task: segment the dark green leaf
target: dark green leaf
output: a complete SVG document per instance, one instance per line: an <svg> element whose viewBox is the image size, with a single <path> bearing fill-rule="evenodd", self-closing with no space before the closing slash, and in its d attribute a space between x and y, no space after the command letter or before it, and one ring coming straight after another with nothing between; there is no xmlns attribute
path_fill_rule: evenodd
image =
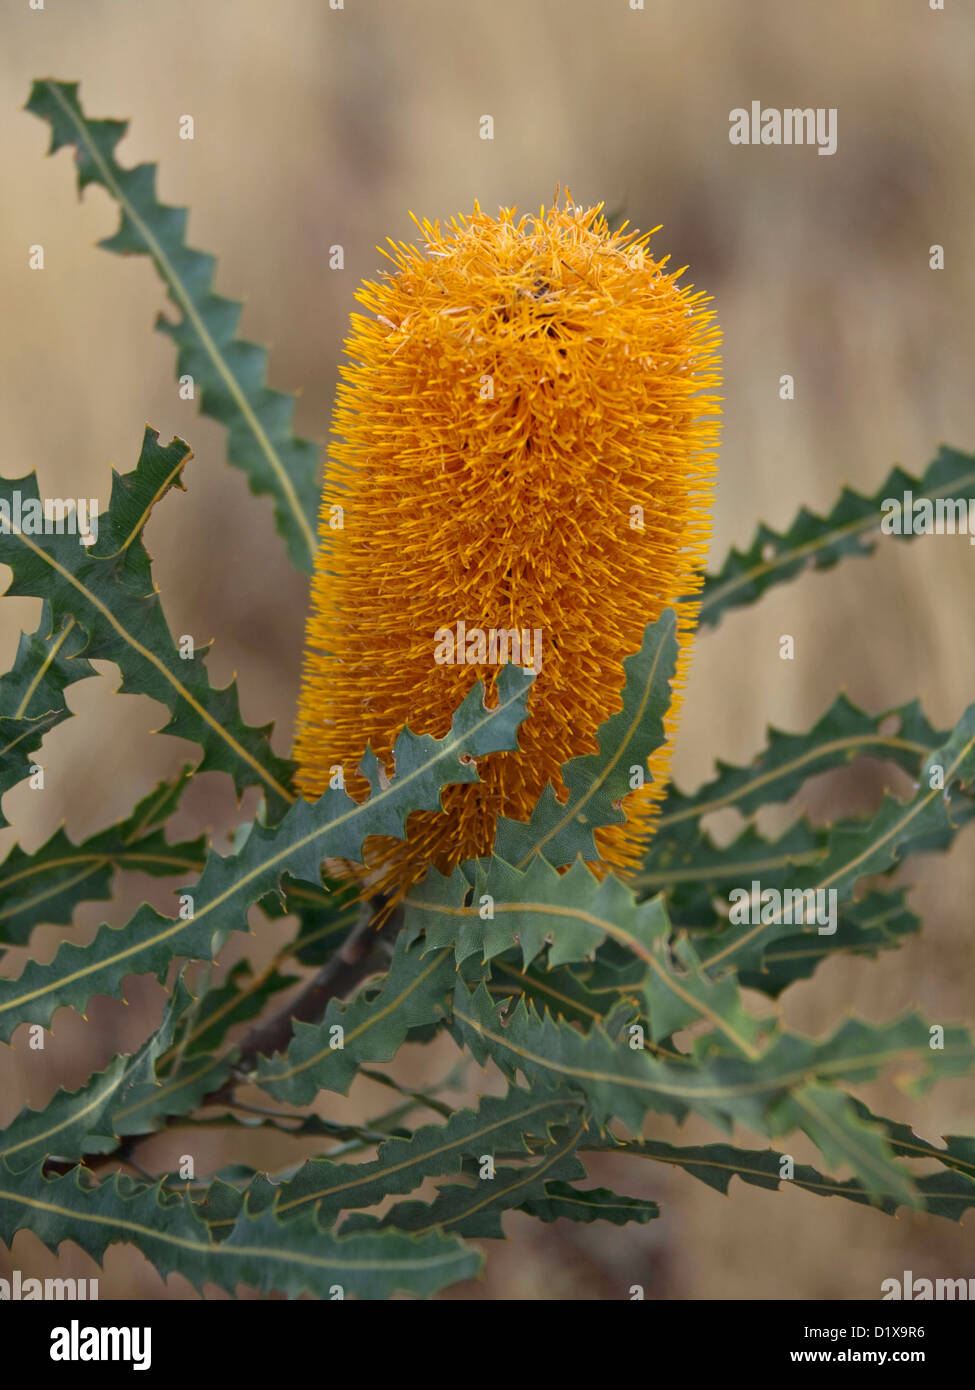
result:
<svg viewBox="0 0 975 1390"><path fill-rule="evenodd" d="M214 258L185 244L187 209L162 205L155 194L156 166L147 163L128 170L116 163L114 150L127 131L126 121L87 119L78 100L78 84L43 80L34 83L26 109L51 125L50 154L67 145L75 146L79 188L99 183L119 205L121 220L117 233L99 244L119 254L149 254L181 318L174 324L160 316L155 326L172 338L177 348L177 374L194 378L202 412L222 423L229 432L228 459L246 473L251 491L273 497L276 523L295 567L310 573L315 553L315 518L318 502L318 446L293 434L294 397L266 386L266 349L236 336L242 304L213 293Z"/></svg>

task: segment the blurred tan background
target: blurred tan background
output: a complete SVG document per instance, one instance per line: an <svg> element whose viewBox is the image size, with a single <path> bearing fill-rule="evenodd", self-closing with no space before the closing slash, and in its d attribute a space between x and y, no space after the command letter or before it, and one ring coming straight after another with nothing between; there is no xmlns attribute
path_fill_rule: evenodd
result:
<svg viewBox="0 0 975 1390"><path fill-rule="evenodd" d="M781 529L801 504L828 509L843 483L872 492L895 462L920 471L942 441L975 450L975 83L975 14L953 0L938 14L922 0L789 0L648 0L642 13L620 0L353 0L335 12L322 0L160 0L156 3L3 0L0 75L3 472L15 477L37 468L44 494L109 496L110 469L134 466L144 422L192 444L187 495L167 498L146 533L173 632L217 640L208 668L215 683L238 673L244 716L276 723L276 747L287 753L299 670L307 584L289 571L266 501L250 496L242 473L225 465L225 432L177 397L171 343L151 328L164 294L148 259L114 257L93 244L116 229L118 211L100 189L77 201L71 155L45 160L48 128L21 111L34 76L78 79L88 115L132 119L121 162L158 161L161 199L190 207L189 242L218 256L217 290L245 300L243 334L271 346L271 384L301 392L298 431L325 440L339 355L356 283L380 267L377 242L412 236L407 210L435 218L511 202L530 211L567 184L577 202L621 206L638 227L664 225L652 243L713 295L724 335L726 413L711 565L749 539L758 516ZM744 760L760 747L766 722L797 730L817 719L839 687L873 710L920 695L935 724L951 724L975 694L971 547L962 536L883 545L878 556L784 586L699 641L674 769L686 789L708 776L714 756ZM547 1227L509 1215L507 1244L488 1243L488 1276L452 1292L452 1298L622 1298L638 1282L655 1298L878 1298L882 1279L908 1269L932 1278L975 1275L970 1230L913 1215L896 1220L794 1191L773 1194L733 1184L729 1201L682 1173L605 1163L594 1177L662 1202L663 1217L646 1228ZM165 716L149 699L115 696L116 669L69 689L72 718L45 740L46 794L16 788L3 803L23 845L33 849L63 820L76 839L111 822L196 749L149 733ZM972 1016L972 829L949 858L927 857L912 873L927 932L881 962L838 960L784 996L790 1025L821 1033L852 1011L876 1021L918 1004L936 1022ZM0 1053L0 1123L137 1043L160 1013L161 989L131 981L129 1003L98 999L87 1020L62 1010L44 1053L28 1052L24 1029ZM838 107L838 152L729 145L729 110L756 99L766 106ZM928 1138L975 1128L975 1084L969 1079L911 1104L887 1081L859 1092L883 1112L910 1119ZM800 804L822 819L878 804L886 781L880 768L827 778ZM194 1297L178 1274L166 1283L128 1246L110 1251L102 1296ZM211 831L221 848L236 811L224 778L202 776L187 793L177 832ZM143 897L165 906L169 886L128 879L111 905L85 905L71 930L85 936L103 919L120 925ZM68 1244L59 1262L23 1232L0 1268L96 1276L94 1264ZM9 665L19 629L37 623L38 601L0 603L0 658ZM253 915L257 939L235 938L222 957L265 959L288 932ZM375 1114L388 1100L370 1085L319 1103L324 1115ZM442 1075L457 1058L450 1044L411 1055L407 1073L418 1081ZM171 1169L190 1141L176 1132L146 1144L146 1161ZM192 1141L201 1174L241 1157L221 1141ZM32 950L46 960L67 931L41 929ZM291 1151L269 1141L251 1153L273 1167ZM27 246L44 244L45 271L27 270ZM780 634L796 636L797 660L778 660ZM928 246L945 245L946 270L929 270ZM778 400L781 374L795 375L796 400ZM180 115L194 115L196 140L178 139ZM345 271L329 270L329 246L345 246ZM494 116L494 142L478 138L481 115ZM659 1118L648 1132L673 1140L681 1133ZM694 1123L687 1142L720 1137Z"/></svg>

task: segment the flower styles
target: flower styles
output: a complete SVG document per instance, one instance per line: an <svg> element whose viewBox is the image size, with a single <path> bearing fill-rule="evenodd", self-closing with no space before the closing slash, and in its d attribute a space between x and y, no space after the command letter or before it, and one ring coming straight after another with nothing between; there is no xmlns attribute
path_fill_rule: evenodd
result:
<svg viewBox="0 0 975 1390"><path fill-rule="evenodd" d="M408 817L406 841L376 837L365 846L369 887L397 899L433 864L442 872L491 850L497 815L526 819L549 779L561 789L560 767L571 757L595 751L597 726L622 706L623 658L639 648L645 626L669 606L677 611L680 652L665 726L669 740L648 762L652 779L624 799L625 823L595 832L601 863L625 871L638 862L664 789L696 617L695 599L708 542L719 411L719 332L706 298L650 256L647 234L611 230L599 206L583 210L568 203L530 217L502 208L496 218L475 211L444 226L418 221L424 247L389 242L392 271L357 291L367 315L353 313L334 416L296 735L297 787L308 798L320 795L341 767L349 794L363 796L369 787L356 769L367 744L386 761L401 727L443 738L455 709L477 678L493 679L499 652L511 657L517 636L528 643L537 674L517 749L478 759L479 783L444 788L443 813L417 812Z"/></svg>

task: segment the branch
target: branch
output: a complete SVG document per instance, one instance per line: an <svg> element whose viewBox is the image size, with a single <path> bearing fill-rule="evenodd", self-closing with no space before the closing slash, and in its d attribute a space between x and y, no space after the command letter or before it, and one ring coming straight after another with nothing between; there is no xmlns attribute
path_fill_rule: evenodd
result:
<svg viewBox="0 0 975 1390"><path fill-rule="evenodd" d="M259 1056L269 1056L285 1050L291 1040L296 1022L315 1022L320 1019L332 997L344 997L372 971L374 950L380 942L392 940L402 924L401 910L390 912L378 930L374 925L386 899L372 898L361 903L357 923L341 949L327 961L300 993L266 1020L255 1024L240 1043L240 1056L235 1066L235 1076L218 1089L203 1098L203 1106L225 1102L231 1097L237 1084L246 1081Z"/></svg>
<svg viewBox="0 0 975 1390"><path fill-rule="evenodd" d="M387 900L380 895L361 902L358 922L340 951L330 958L297 996L265 1021L256 1023L243 1038L233 1076L220 1087L202 1098L200 1108L232 1101L237 1086L246 1083L258 1057L284 1051L290 1042L296 1021L316 1023L333 997L347 995L375 969L374 959L376 947L393 939L402 926L402 908L388 911L378 928L375 924L387 907ZM133 1135L124 1139L112 1153L86 1156L79 1161L94 1172L112 1162L134 1166L132 1156L136 1148L149 1135ZM43 1166L48 1175L62 1174L78 1166L78 1161L50 1159ZM186 1117L170 1116L163 1127L177 1127Z"/></svg>

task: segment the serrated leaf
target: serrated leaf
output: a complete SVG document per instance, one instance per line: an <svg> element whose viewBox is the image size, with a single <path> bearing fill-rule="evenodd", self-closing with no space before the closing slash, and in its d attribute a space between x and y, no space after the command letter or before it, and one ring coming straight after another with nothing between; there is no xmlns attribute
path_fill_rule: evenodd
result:
<svg viewBox="0 0 975 1390"><path fill-rule="evenodd" d="M608 1221L617 1227L630 1223L645 1224L661 1215L658 1203L647 1199L622 1196L609 1189L600 1187L583 1189L563 1181L547 1181L543 1196L531 1198L521 1204L520 1210L547 1223L562 1219L588 1224L597 1221Z"/></svg>
<svg viewBox="0 0 975 1390"><path fill-rule="evenodd" d="M84 633L69 615L58 628L54 627L50 605L45 601L39 625L33 633L21 633L13 668L0 677L0 787L0 797L27 776L45 735L71 714L63 693L68 685L97 674L89 662L79 654L85 643ZM0 810L0 828L10 824Z"/></svg>
<svg viewBox="0 0 975 1390"><path fill-rule="evenodd" d="M925 761L919 789L913 799L904 804L888 794L876 815L863 821L835 826L829 832L825 856L814 867L797 869L790 885L795 892L822 894L821 903L828 904L827 893L836 893L835 904L849 900L861 878L889 871L905 854L942 847L973 814L973 800L959 796L957 817L948 796L954 783L967 788L975 778L975 705L969 707L943 747L933 751ZM757 906L753 903L746 914L743 901L738 914L749 920L729 922L729 927L702 954L703 969L712 975L733 966L740 972L760 973L763 953L783 937L793 935L792 923L785 920L793 910L783 899L781 908L770 902ZM930 786L934 768L943 770L943 786Z"/></svg>
<svg viewBox="0 0 975 1390"><path fill-rule="evenodd" d="M0 714L0 793L7 791L27 777L37 765L36 756L46 735L65 716L56 711L50 711L41 715L17 718ZM3 817L3 825L9 825L8 821Z"/></svg>
<svg viewBox="0 0 975 1390"><path fill-rule="evenodd" d="M810 778L864 756L894 763L916 778L925 759L947 739L947 733L937 731L929 724L917 700L871 716L841 694L810 730L797 735L773 728L768 729L766 748L746 766L738 767L718 760L718 774L692 795L685 795L671 785L649 844L642 875L634 877L649 892L658 891L657 873L678 875L698 864L702 836L697 822L704 816L730 808L748 817L768 805L789 801Z"/></svg>
<svg viewBox="0 0 975 1390"><path fill-rule="evenodd" d="M241 1283L267 1293L275 1289L293 1297L308 1292L331 1301L338 1286L346 1295L384 1300L399 1290L426 1297L453 1283L476 1275L483 1261L479 1252L465 1248L459 1240L433 1232L419 1239L392 1231L337 1238L320 1227L310 1211L281 1223L270 1210L253 1217L243 1210L227 1238L217 1243L212 1239L205 1221L185 1196L164 1191L162 1186L139 1188L121 1176L88 1188L80 1168L54 1180L45 1178L39 1166L15 1177L0 1164L0 1237L8 1246L18 1230L28 1227L52 1251L69 1239L100 1263L111 1243L132 1242L164 1277L177 1270L199 1290L209 1282L233 1294Z"/></svg>
<svg viewBox="0 0 975 1390"><path fill-rule="evenodd" d="M751 891L752 901L760 901L754 884L759 883L762 894L771 890L784 893L795 888L798 871L825 861L831 833L799 821L775 841L767 841L750 825L732 844L719 848L703 833L690 870L661 871L638 880L640 890L654 889L666 891L668 912L676 925L686 928L705 957L722 944L733 892ZM801 922L790 931L773 932L761 948L757 966L755 952L738 962L739 983L775 997L796 980L806 978L829 956L842 953L876 955L879 950L899 947L901 936L920 931L920 919L904 905L904 887L870 894L857 903L836 903L836 932L820 934L811 918L806 930ZM967 797L960 809L966 814L970 809ZM912 838L912 851L919 846Z"/></svg>
<svg viewBox="0 0 975 1390"><path fill-rule="evenodd" d="M516 1167L496 1167L492 1176L470 1184L455 1183L440 1186L434 1202L408 1201L395 1204L381 1219L365 1213L351 1217L343 1224L342 1233L394 1229L409 1231L419 1236L436 1231L453 1231L470 1238L501 1239L504 1234L500 1218L506 1211L521 1207L527 1201L544 1196L548 1181L568 1183L585 1177L585 1170L574 1151L586 1133L585 1118L573 1122L567 1132L553 1139L541 1149L536 1161Z"/></svg>
<svg viewBox="0 0 975 1390"><path fill-rule="evenodd" d="M77 82L35 81L26 108L51 126L50 154L67 145L75 146L79 191L94 182L103 186L120 207L121 219L119 230L99 245L120 254L149 254L181 318L176 324L159 317L155 326L176 342L178 375L194 378L202 412L228 428L228 460L246 473L252 493L272 496L277 530L284 537L293 565L310 573L315 553L315 518L318 501L319 447L293 434L294 397L266 386L267 349L236 337L242 304L213 293L214 258L185 244L187 209L162 205L155 194L156 165L146 164L124 170L113 153L129 127L125 121L87 119L80 106Z"/></svg>
<svg viewBox="0 0 975 1390"><path fill-rule="evenodd" d="M888 498L902 499L905 492L912 492L915 499L966 496L975 484L975 458L943 445L920 479L896 467L871 498L845 488L829 514L822 518L803 508L788 529L781 534L761 524L750 547L744 551L732 550L718 573L707 575L701 597L700 621L703 626L716 625L728 610L756 601L772 586L790 580L807 569L828 569L847 556L872 554L876 546L883 517L882 502Z"/></svg>
<svg viewBox="0 0 975 1390"><path fill-rule="evenodd" d="M837 954L866 955L874 959L879 951L899 948L903 937L921 931L921 920L905 906L906 888L900 887L887 892L873 891L856 903L846 905L839 911L837 932L829 936L806 930L783 936L763 948L759 971L741 970L737 972L741 984L775 997L796 980L810 977L819 964Z"/></svg>
<svg viewBox="0 0 975 1390"><path fill-rule="evenodd" d="M259 1059L253 1081L278 1099L297 1105L309 1103L320 1089L346 1093L363 1063L389 1061L399 1049L410 1030L440 1022L448 1012L450 991L456 974L448 950L422 956L418 944L409 945L406 933L400 933L388 973L383 977L379 993L367 985L348 1003L332 998L319 1025L296 1022L292 1041L283 1057Z"/></svg>
<svg viewBox="0 0 975 1390"><path fill-rule="evenodd" d="M547 1136L552 1126L566 1121L584 1107L582 1098L566 1089L527 1091L513 1087L503 1097L483 1096L477 1110L463 1109L454 1112L446 1123L425 1125L407 1138L392 1138L380 1145L377 1158L370 1162L346 1164L319 1157L303 1164L293 1176L265 1194L280 1217L307 1205L314 1205L320 1224L331 1228L342 1211L375 1206L387 1196L411 1192L427 1178L445 1176L460 1171L464 1155L479 1156L506 1148L520 1149L527 1157L530 1151L524 1141L527 1134ZM251 1200L249 1210L258 1209Z"/></svg>
<svg viewBox="0 0 975 1390"><path fill-rule="evenodd" d="M21 633L13 666L0 676L0 706L16 718L57 710L65 717L71 714L65 703L64 692L69 685L98 674L82 654L84 635L69 617L60 628L55 628L50 605L45 600L37 629L31 633Z"/></svg>
<svg viewBox="0 0 975 1390"><path fill-rule="evenodd" d="M491 896L494 920L483 924L485 932L496 929L508 903L515 905L518 931L535 922L526 962L535 957L546 934L564 951L559 960L578 960L604 937L637 955L644 970L641 985L651 1041L655 1043L695 1023L708 1024L710 1032L697 1037L694 1060L694 1079L712 1064L721 1068L730 1045L754 1067L753 1080L798 1063L805 1068L815 1051L818 1066L831 1065L839 1055L853 1075L858 1055L869 1056L876 1037L863 1025L850 1024L827 1044L817 1044L777 1030L765 1046L758 1039L769 1026L745 1013L734 975L708 979L685 932L672 937L660 900L639 904L625 886L608 877L600 883L580 864L583 873L560 875L538 858L522 876L503 864L504 895ZM823 1150L828 1160L850 1162L868 1190L894 1193L901 1202L915 1201L913 1186L897 1165L883 1136L859 1120L843 1095L814 1085L820 1073L816 1070L795 1076L757 1121L774 1133L778 1126L803 1128ZM451 916L438 920L434 908L427 944L446 947L457 933L456 916L477 913L476 907L453 906ZM514 1019L530 1047L532 1012L523 998L505 1025L502 1049L514 1033ZM942 1074L952 1075L974 1055L965 1036L955 1037L955 1060L938 1066ZM917 1050L930 1039L918 1019L903 1023L900 1037L910 1035ZM637 1126L631 1098L620 1085L617 1090L620 1117L633 1127ZM599 1119L605 1119L610 1085L589 1094ZM486 958L513 945L510 931L482 947ZM557 1056L559 1050L548 1019L535 1017L535 1033L550 1040ZM608 1034L596 1026L588 1035L593 1051L605 1053ZM499 887L490 872L499 861L488 862L476 888ZM463 998L464 1008L481 999L482 1020L486 1020L484 989ZM562 1025L561 1038L566 1047L576 1045L573 1033ZM645 1103L682 1115L659 1097ZM736 1118L734 1105L723 1113L724 1124ZM598 904L599 895L611 894L612 907ZM613 1067L606 1065L601 1081L609 1082ZM586 926L581 936L576 934L576 918ZM740 1120L756 1124L756 1116L737 1115ZM524 1075L537 1079L538 1073L527 1067ZM687 1104L698 1110L697 1096Z"/></svg>
<svg viewBox="0 0 975 1390"><path fill-rule="evenodd" d="M687 937L670 946L670 924L661 898L639 903L630 889L612 874L598 879L580 859L563 875L537 855L523 874L495 857L481 862L474 905L452 902L445 909L438 903L438 892L459 890L458 871L446 881L433 873L405 899L407 928L425 930L426 950L452 946L459 962L479 949L485 962L519 944L526 967L549 941L548 961L553 966L586 959L608 938L634 954L645 968L641 985L651 1023L651 1039L656 1042L699 1019L705 1019L745 1054L751 1054L760 1024L742 1010L734 980L714 981L701 974ZM485 893L490 900L492 917L482 920L480 915ZM458 921L465 921L467 934L458 932Z"/></svg>
<svg viewBox="0 0 975 1390"><path fill-rule="evenodd" d="M474 758L517 746L517 728L524 718L531 677L519 668L506 666L495 683L496 706L485 707L481 682L474 686L455 713L450 730L441 741L404 730L393 745L393 778L375 781L371 797L358 804L342 790L329 788L315 804L299 799L274 828L255 823L239 851L224 858L210 850L201 879L182 898L181 915L169 919L144 903L123 930L102 926L88 947L63 942L50 964L28 963L19 979L0 981L0 1037L7 1038L21 1022L47 1023L58 1006L82 1008L95 993L118 995L127 974L152 974L162 980L174 956L211 961L231 930L246 930L249 905L275 889L284 874L315 884L324 858L359 860L364 839L375 834L403 836L406 816L413 810L440 810L443 785L477 781Z"/></svg>
<svg viewBox="0 0 975 1390"><path fill-rule="evenodd" d="M24 945L36 925L70 925L75 908L82 902L109 900L114 876L117 870L138 871L154 876L173 876L202 870L205 854L204 839L170 845L161 826L168 819L189 779L191 770L187 765L175 780L161 783L140 802L126 819L75 845L61 828L42 846L30 854L15 845L0 866L0 944Z"/></svg>
<svg viewBox="0 0 975 1390"><path fill-rule="evenodd" d="M177 1047L182 1058L188 1060L216 1049L222 1042L230 1028L258 1017L270 998L286 989L293 988L300 982L299 977L279 974L273 963L263 971L256 971L248 960L240 960L230 971L222 985L204 990L184 1017L177 1033Z"/></svg>
<svg viewBox="0 0 975 1390"><path fill-rule="evenodd" d="M612 912L618 881L608 878L600 882L580 859L563 876L540 856L533 857L524 873L496 857L479 862L473 904L464 905L471 889L461 868L445 879L434 870L404 901L406 930L425 932L427 950L453 946L458 964L475 954L486 962L518 945L526 967L552 940L551 963L588 958L613 929ZM657 906L648 906L637 915L641 924L655 917Z"/></svg>
<svg viewBox="0 0 975 1390"><path fill-rule="evenodd" d="M846 1094L821 1084L813 1083L798 1088L773 1106L771 1113L773 1126L783 1135L801 1127L831 1165L844 1164L851 1168L869 1192L891 1199L898 1205L919 1206L920 1200L912 1177L897 1160L881 1128L865 1120Z"/></svg>
<svg viewBox="0 0 975 1390"><path fill-rule="evenodd" d="M587 1027L601 1020L606 1013L623 1001L627 1002L631 1016L638 1016L641 1004L639 979L632 985L616 981L610 998L606 988L594 989L590 987L590 973L586 970L584 978L568 967L549 970L536 963L524 970L517 968L513 960L503 956L492 960L487 988L497 999L510 998L513 992L522 994L540 1009L548 1008L555 1016L582 1023Z"/></svg>
<svg viewBox="0 0 975 1390"><path fill-rule="evenodd" d="M585 1036L570 1025L536 1013L523 999L502 1021L483 984L471 994L460 979L455 989L453 1016L455 1030L482 1064L490 1056L510 1081L520 1071L530 1083L561 1081L581 1090L589 1098L598 1124L616 1117L637 1133L649 1108L683 1119L691 1110L725 1129L737 1121L759 1132L778 1133L786 1120L794 1120L816 1140L823 1135L822 1107L798 1115L788 1110L786 1101L815 1083L870 1080L890 1064L916 1069L910 1087L921 1091L937 1079L968 1074L975 1059L971 1040L963 1029L946 1028L943 1048L933 1050L928 1026L915 1014L877 1028L851 1019L823 1043L784 1033L758 1057L745 1058L717 1053L708 1041L678 1066L629 1047L626 1037L615 1039L597 1024ZM878 1184L875 1155L861 1156L856 1174L869 1189ZM827 1118L858 1132L864 1127L850 1110ZM853 1142L847 1143L847 1161L859 1161Z"/></svg>
<svg viewBox="0 0 975 1390"><path fill-rule="evenodd" d="M115 473L109 510L98 519L98 541L87 548L69 534L32 535L20 530L0 531L0 561L12 567L14 578L7 595L36 595L49 599L56 627L69 614L88 634L85 656L114 662L122 673L121 691L148 695L164 704L171 716L163 731L200 744L204 754L198 770L220 770L232 776L238 794L251 785L261 786L274 815L294 800L288 786L292 764L274 755L269 742L270 725L257 729L242 722L235 682L217 690L209 683L201 647L191 660L183 660L169 630L152 578L150 561L141 539L141 531L154 504L177 483L190 451L180 439L163 448L156 432L147 426L137 467L123 478ZM35 476L17 480L0 479L0 500L39 498Z"/></svg>
<svg viewBox="0 0 975 1390"><path fill-rule="evenodd" d="M362 905L360 884L354 879L340 880L324 876L321 885L299 882L285 876L282 882L282 893L268 895L260 901L260 908L272 919L294 914L299 920L292 956L301 965L321 966L341 945L358 920Z"/></svg>
<svg viewBox="0 0 975 1390"><path fill-rule="evenodd" d="M0 1134L0 1157L11 1171L21 1171L50 1156L78 1160L85 1154L113 1152L122 1134L146 1132L153 1126L127 1128L120 1118L133 1103L145 1097L146 1092L160 1090L156 1075L157 1063L171 1043L176 1023L194 1001L180 976L166 1004L159 1027L135 1054L116 1056L105 1070L92 1076L77 1092L59 1090L43 1110L23 1109ZM179 1106L169 1110L160 1095L154 1113L159 1116L180 1113Z"/></svg>
<svg viewBox="0 0 975 1390"><path fill-rule="evenodd" d="M452 1017L456 1035L482 1066L490 1057L511 1082L520 1070L530 1084L569 1084L581 1090L589 1100L599 1124L616 1116L636 1132L649 1108L683 1119L700 1098L708 1119L720 1124L726 1121L726 1111L720 1107L731 1102L736 1083L746 1076L729 1060L711 1064L730 1073L725 1087L718 1085L706 1066L699 1068L658 1062L644 1052L630 1048L625 1038L611 1037L599 1023L585 1035L566 1022L556 1022L548 1013L540 1014L524 998L501 1016L483 984L470 993L462 980L456 981ZM755 1093L745 1101L751 1119L758 1124L764 1106Z"/></svg>
<svg viewBox="0 0 975 1390"><path fill-rule="evenodd" d="M121 1135L132 1136L151 1134L172 1117L190 1115L205 1098L221 1086L230 1078L235 1055L232 1050L219 1056L196 1054L183 1060L168 1074L133 1088L123 1103L113 1112L112 1121Z"/></svg>
<svg viewBox="0 0 975 1390"><path fill-rule="evenodd" d="M946 1136L944 1149L920 1139L909 1126L874 1115L861 1101L853 1100L854 1107L862 1120L882 1129L895 1155L914 1160L933 1160L938 1162L944 1171L927 1174L915 1180L925 1211L959 1222L967 1210L975 1207L975 1138L960 1136Z"/></svg>
<svg viewBox="0 0 975 1390"><path fill-rule="evenodd" d="M746 1150L723 1143L694 1146L676 1146L657 1140L620 1141L610 1136L589 1136L581 1148L605 1149L681 1168L711 1188L727 1195L732 1177L736 1176L749 1185L776 1191L790 1185L823 1197L838 1196L860 1205L872 1205L892 1216L901 1204L895 1194L870 1192L854 1179L838 1180L807 1165L794 1164L791 1177L784 1176L783 1153L777 1150ZM938 1159L949 1171L914 1177L916 1204L928 1213L959 1221L975 1204L975 1140L952 1138L944 1151L919 1139L908 1127L872 1115L861 1102L851 1102L862 1118L882 1128L896 1156L917 1159Z"/></svg>
<svg viewBox="0 0 975 1390"><path fill-rule="evenodd" d="M775 1191L791 1186L822 1196L840 1196L861 1205L874 1205L892 1216L897 1209L896 1200L869 1193L855 1179L841 1180L822 1174L808 1165L794 1165L791 1178L783 1177L783 1159L788 1156L774 1149L748 1150L721 1143L693 1146L676 1146L662 1141L644 1140L621 1142L609 1137L597 1142L588 1139L584 1148L607 1148L613 1152L640 1157L684 1170L707 1186L727 1196L732 1178L736 1176L748 1185Z"/></svg>
<svg viewBox="0 0 975 1390"><path fill-rule="evenodd" d="M656 622L647 625L640 650L623 660L625 683L622 693L622 709L606 720L597 730L598 753L574 757L562 767L562 779L569 795L560 802L551 784L547 784L527 823L499 817L494 848L499 857L522 869L534 855L541 854L555 867L572 864L578 855L590 862L599 859L592 832L595 828L623 824L626 818L619 804L633 789L630 779L633 765L646 772L648 757L665 742L663 720L671 699L670 685L678 654L676 613L667 608Z"/></svg>
<svg viewBox="0 0 975 1390"><path fill-rule="evenodd" d="M666 893L669 913L675 921L702 928L714 920L713 901L716 897L727 898L728 889L761 876L763 886L777 886L779 882L791 882L790 875L797 865L814 863L825 857L827 833L801 818L774 840L767 839L752 825L747 825L740 835L726 845L717 845L706 831L700 831L694 847L688 847L671 866L638 873L628 880L641 896Z"/></svg>

